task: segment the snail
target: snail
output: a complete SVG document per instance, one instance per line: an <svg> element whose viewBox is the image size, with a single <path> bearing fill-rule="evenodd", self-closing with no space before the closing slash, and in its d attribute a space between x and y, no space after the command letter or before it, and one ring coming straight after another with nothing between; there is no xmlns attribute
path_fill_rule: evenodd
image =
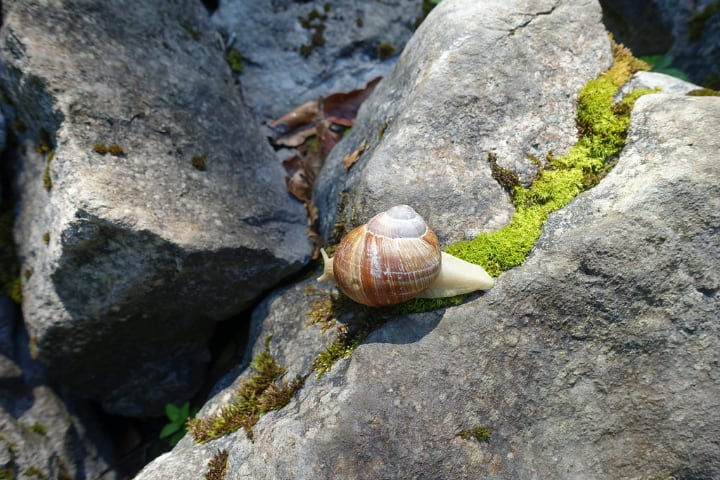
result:
<svg viewBox="0 0 720 480"><path fill-rule="evenodd" d="M341 291L356 302L371 306L384 306L400 303L415 297L430 298L448 297L492 288L494 280L482 267L465 261L441 251L437 237L418 213L409 205L397 205L375 216L366 223L352 230L341 241L331 259L323 249L324 271L317 281L334 281Z"/></svg>

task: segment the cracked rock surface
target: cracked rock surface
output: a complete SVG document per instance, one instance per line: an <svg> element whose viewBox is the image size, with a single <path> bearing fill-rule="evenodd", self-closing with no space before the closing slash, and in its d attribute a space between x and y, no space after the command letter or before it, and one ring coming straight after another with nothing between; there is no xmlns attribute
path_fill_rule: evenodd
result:
<svg viewBox="0 0 720 480"><path fill-rule="evenodd" d="M312 375L290 404L259 419L251 443L241 431L199 446L187 437L174 450L150 463L137 479L197 478L215 451L229 450L228 478L270 479L275 478L523 478L714 478L720 476L720 421L715 413L720 407L718 365L720 358L719 292L720 142L702 128L703 119L720 118L720 99L650 94L636 102L628 142L614 170L597 186L551 216L534 251L524 264L500 276L494 289L459 306L434 312L397 317L367 337L348 360L342 360L319 381ZM256 353L262 350L265 334L274 333L271 349L293 374L304 369L325 342L317 326L303 327L316 296L307 294L308 281L277 293L260 307L255 318ZM228 402L232 387L218 393L208 408ZM479 438L462 434L479 428L487 434Z"/></svg>
<svg viewBox="0 0 720 480"><path fill-rule="evenodd" d="M492 175L488 158L492 155L500 166L517 172L524 183L535 176L538 161L543 161L548 154L563 155L576 140L575 105L580 88L611 65L611 55L598 4L593 1L484 2L458 0L441 2L429 15L406 46L394 70L378 84L372 96L363 104L349 136L333 150L316 182L314 200L320 211L320 231L332 243L336 223L353 225L365 222L374 214L397 204L410 204L432 225L442 243L470 239L483 232L499 229L509 221L514 209ZM365 142L370 146L348 172L343 166L343 158Z"/></svg>

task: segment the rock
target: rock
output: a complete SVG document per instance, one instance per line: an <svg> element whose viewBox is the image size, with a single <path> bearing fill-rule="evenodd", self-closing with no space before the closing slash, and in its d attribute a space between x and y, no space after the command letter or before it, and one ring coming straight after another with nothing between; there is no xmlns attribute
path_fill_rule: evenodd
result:
<svg viewBox="0 0 720 480"><path fill-rule="evenodd" d="M662 93L666 93L684 95L691 91L701 88L699 86L672 76L660 73L642 71L636 73L631 80L624 85L620 90L619 95L623 96L632 91L640 89L654 89L659 88Z"/></svg>
<svg viewBox="0 0 720 480"><path fill-rule="evenodd" d="M28 349L28 338L15 311L3 305L0 311L0 323L3 327L2 332L7 332L4 325L10 325L11 336L2 339L13 344L12 354L3 349L0 353L0 472L3 478L66 478L85 479L93 478L107 480L118 478L117 474L110 466L111 451L109 441L97 427L97 420L89 405L61 392L50 383L41 365L31 358ZM0 302L10 301L5 297L0 297Z"/></svg>
<svg viewBox="0 0 720 480"><path fill-rule="evenodd" d="M263 120L280 117L302 103L335 93L361 88L372 79L386 74L412 33L416 24L422 17L422 2L418 0L392 0L380 2L358 2L351 0L319 1L261 0L250 2L239 0L223 0L212 17L213 23L233 41L232 46L242 57L242 72L239 78L245 100L257 117Z"/></svg>
<svg viewBox="0 0 720 480"><path fill-rule="evenodd" d="M40 356L54 378L80 395L98 400L108 412L133 416L162 414L164 403L187 400L200 385L208 358L206 344L216 322L237 314L280 280L299 270L309 259L310 252L303 206L290 198L284 187L283 171L235 91L219 35L213 31L202 4L188 0L170 4L113 1L19 2L5 8L0 45L2 86L14 102L16 118L27 127L21 138L27 153L20 179L22 202L15 230L23 269L24 316Z"/></svg>
<svg viewBox="0 0 720 480"><path fill-rule="evenodd" d="M596 186L550 217L532 254L522 265L500 276L494 289L455 308L396 317L367 337L347 361L340 361L321 380L311 376L286 408L264 415L255 426L252 444L241 431L199 446L186 438L176 449L147 466L137 480L198 478L216 451L228 450L227 478L523 478L715 478L720 476L720 418L712 413L720 408L719 388L720 316L720 240L716 234L720 219L720 139L707 133L713 118L720 118L720 98L655 94L637 101L627 143L614 169ZM303 371L324 340L319 334L313 341L299 325L316 299L300 283L279 293L257 310L255 352L261 351L265 332L283 336L270 349L290 372Z"/></svg>
<svg viewBox="0 0 720 480"><path fill-rule="evenodd" d="M602 0L604 21L617 40L631 48L636 55L650 55L663 54L671 57L673 66L689 76L693 82L715 89L720 88L720 3L716 0L697 2L681 2L666 0L655 0L647 2L625 2L621 0Z"/></svg>
<svg viewBox="0 0 720 480"><path fill-rule="evenodd" d="M5 117L0 112L0 153L4 152L6 146L7 128L5 120Z"/></svg>
<svg viewBox="0 0 720 480"><path fill-rule="evenodd" d="M524 183L534 178L538 163L549 154L562 155L576 141L575 106L578 92L588 80L596 77L611 65L611 52L597 3L585 1L540 2L524 3L481 2L465 1L442 1L428 16L407 45L393 71L378 84L370 98L362 105L350 134L332 151L315 183L314 200L320 211L320 232L327 240L338 241L336 224L354 226L395 204L410 204L429 222L443 243L473 238L480 233L497 229L508 222L514 210L505 193L492 176L489 158L495 158L500 166L516 172ZM365 142L370 146L346 173L341 160Z"/></svg>

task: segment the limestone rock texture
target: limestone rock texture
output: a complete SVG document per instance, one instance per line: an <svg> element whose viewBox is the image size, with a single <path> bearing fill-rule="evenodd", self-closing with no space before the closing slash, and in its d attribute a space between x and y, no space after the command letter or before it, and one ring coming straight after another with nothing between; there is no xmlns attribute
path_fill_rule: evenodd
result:
<svg viewBox="0 0 720 480"><path fill-rule="evenodd" d="M4 2L0 35L1 83L13 106L7 109L25 127L19 134L26 153L18 183L21 200L15 231L23 273L23 310L34 348L55 379L81 395L99 401L108 412L126 415L160 415L165 403L189 398L200 385L208 358L206 344L216 322L228 318L250 305L266 290L307 263L310 254L304 210L285 190L282 169L241 101L226 61L221 37L212 27L202 3L186 0L171 2L61 0L52 2Z"/></svg>
<svg viewBox="0 0 720 480"><path fill-rule="evenodd" d="M48 378L38 361L32 359L28 350L29 337L22 324L17 305L7 297L0 297L0 472L3 478L92 478L111 480L119 477L112 468L110 444L107 437L98 429L97 419L88 403L61 392Z"/></svg>
<svg viewBox="0 0 720 480"><path fill-rule="evenodd" d="M518 173L522 182L529 182L548 153L563 155L576 140L575 105L580 88L611 65L611 51L596 1L479 2L458 0L441 2L428 16L406 46L394 70L379 83L372 95L361 107L351 133L331 153L315 184L314 200L320 211L320 233L330 242L336 241L336 224L354 226L363 223L376 213L398 204L410 204L432 225L442 243L469 239L507 224L514 210L492 173L489 158L495 158L500 166ZM343 158L366 143L368 147L348 172L343 165Z"/></svg>
<svg viewBox="0 0 720 480"><path fill-rule="evenodd" d="M258 119L265 120L283 115L302 103L335 93L361 88L374 78L386 75L422 17L422 0L385 0L381 2L359 2L355 0L336 0L329 2L317 0L299 2L291 0L222 0L212 16L212 21L228 40L241 57L243 66L240 78L244 99Z"/></svg>
<svg viewBox="0 0 720 480"><path fill-rule="evenodd" d="M720 301L720 138L710 132L720 117L720 99L674 93L645 95L636 102L626 145L613 169L599 184L550 216L532 252L523 264L502 274L492 290L469 297L462 305L425 313L396 315L365 338L348 359L341 359L319 379L310 366L333 340L334 329L308 323L319 299L334 299L335 294L308 278L270 294L254 311L251 332L253 347L242 366L223 380L198 416L209 417L233 400L241 383L252 374L246 367L272 334L269 349L279 364L286 367L285 380L308 374L304 385L284 408L264 414L253 428L252 442L242 429L200 445L187 435L173 450L148 464L137 480L192 479L202 476L216 452L228 451L226 478L241 479L460 479L493 478L503 479L720 478L720 373ZM556 137L555 147L574 142L574 97L583 85L609 65L607 38L598 22L599 8L594 2L478 2L443 0L412 38L397 65L362 108L352 133L336 147L317 192L327 200L325 212L334 212L340 202L328 199L348 189L360 224L366 212L382 210L403 175L421 183L425 195L442 180L437 170L427 178L405 164L401 140L431 138L443 153L457 151L462 158L481 159L491 150L470 150L470 138L482 143L481 120L496 125L515 115L516 129L498 127L494 143L519 154L497 159L509 167L527 166L522 146L533 121L545 97L558 89L567 97L555 120L549 115L538 155ZM481 79L493 72L505 72L497 89L514 80L507 69L520 52L526 52L524 67L513 70L529 99L523 105L497 95L497 109L482 110L473 103L482 90L445 65L456 64ZM472 225L481 213L441 201L432 209L418 205L433 227L445 216ZM503 196L479 159L467 165L457 178L496 189L487 196ZM347 174L337 162L364 138L373 143L385 121L383 136ZM526 72L544 69L550 58L529 56L527 44L558 58L532 88ZM365 185L373 168L389 179L385 198ZM339 325L362 321L352 310L338 319ZM470 94L452 97L454 81ZM568 65L576 65L575 73L552 77ZM472 63L473 56L485 56L488 64ZM432 172L432 159L416 154ZM450 115L444 110L467 100ZM397 156L389 161L390 141ZM456 183L454 189L464 193L465 184Z"/></svg>
<svg viewBox="0 0 720 480"><path fill-rule="evenodd" d="M455 308L394 318L369 336L352 354L319 380L312 375L288 407L265 415L255 426L252 444L241 431L199 446L188 438L146 467L137 479L196 478L215 450L229 450L227 478L389 478L410 479L453 478L715 478L720 476L720 416L720 375L719 237L720 213L720 139L707 133L706 122L720 118L720 99L657 94L640 98L634 109L628 142L616 166L600 184L551 216L534 251L524 264L500 276L494 289ZM261 350L265 333L287 334L274 351L293 374L305 367L323 341L318 329L313 343L303 325L314 298L302 283L274 295L258 309L255 352ZM479 438L462 433L480 428Z"/></svg>

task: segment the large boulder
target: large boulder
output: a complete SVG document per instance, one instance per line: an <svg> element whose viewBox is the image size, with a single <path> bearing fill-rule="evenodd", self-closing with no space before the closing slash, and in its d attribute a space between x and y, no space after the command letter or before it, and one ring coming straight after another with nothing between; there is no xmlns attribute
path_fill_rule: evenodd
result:
<svg viewBox="0 0 720 480"><path fill-rule="evenodd" d="M411 204L432 225L442 242L464 240L507 224L514 209L492 174L490 159L518 174L523 182L529 182L548 154L563 155L576 140L575 106L580 88L611 65L610 45L601 22L601 12L597 3L580 1L499 2L443 1L433 10L408 43L392 73L382 80L360 110L350 135L333 150L315 184L314 200L320 211L320 230L325 239L337 240L338 226L361 224L377 212L398 204ZM342 159L363 145L368 146L357 162L347 171Z"/></svg>
<svg viewBox="0 0 720 480"><path fill-rule="evenodd" d="M254 427L252 443L242 430L200 446L187 437L171 452L149 464L137 479L198 478L218 451L227 450L226 478L521 478L715 478L720 476L720 417L720 378L715 371L720 358L720 302L720 240L716 233L720 220L720 139L706 134L710 123L720 118L720 98L661 95L643 96L635 106L627 145L614 168L600 184L551 216L532 254L524 264L500 276L493 290L462 305L428 313L398 316L371 334L346 361L341 361L320 379L311 376L287 408L264 415ZM324 343L320 326L301 327L319 293L300 283L271 297L257 310L254 352L261 352L267 334L274 334L271 350L292 376L305 370ZM246 374L220 393L206 406L206 414L225 404Z"/></svg>
<svg viewBox="0 0 720 480"><path fill-rule="evenodd" d="M242 103L231 78L220 36L212 29L201 3L189 0L171 3L111 1L69 1L50 2L15 2L4 7L0 46L2 87L13 103L14 121L26 152L19 183L21 202L15 233L23 270L23 310L36 352L55 379L81 395L97 400L110 412L128 415L159 415L165 403L189 398L200 385L208 358L206 344L216 322L236 315L283 278L299 270L308 261L310 252L303 207L285 192L282 169Z"/></svg>

